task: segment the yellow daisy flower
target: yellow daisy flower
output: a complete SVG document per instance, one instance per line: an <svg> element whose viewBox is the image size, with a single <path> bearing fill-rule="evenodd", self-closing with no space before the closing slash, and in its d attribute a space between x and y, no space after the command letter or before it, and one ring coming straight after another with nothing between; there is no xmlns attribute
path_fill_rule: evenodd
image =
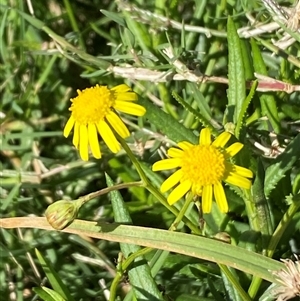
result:
<svg viewBox="0 0 300 301"><path fill-rule="evenodd" d="M74 127L73 145L78 149L82 160L88 161L88 153L90 148L93 156L98 159L102 157L98 138L98 134L100 135L107 146L113 153L117 153L120 149L120 145L115 136L112 130L113 129L123 138L127 138L130 134L126 126L115 111L117 111L137 116L143 116L146 111L144 107L134 103L138 98L136 94L125 84L122 84L110 89L105 86L101 86L97 85L93 87L82 90L77 90L78 96L70 100L72 104L69 110L72 112L70 117L65 126L63 134L66 138Z"/></svg>
<svg viewBox="0 0 300 301"><path fill-rule="evenodd" d="M205 128L201 130L198 145L194 145L186 141L181 142L176 145L180 148L170 148L167 153L170 158L161 160L155 163L152 167L153 171L167 170L176 168L180 168L162 183L161 188L161 192L165 192L177 185L177 186L170 194L167 199L170 205L174 204L188 192L190 191L196 196L202 196L202 209L203 213L209 213L211 210L213 195L219 208L223 212L228 212L228 206L226 196L221 181L226 183L238 186L249 190L252 182L248 179L253 177L251 170L232 164L230 159L242 149L243 144L237 142L224 149L225 144L229 141L231 134L225 131L217 137L213 143L211 140L211 133L209 129Z"/></svg>

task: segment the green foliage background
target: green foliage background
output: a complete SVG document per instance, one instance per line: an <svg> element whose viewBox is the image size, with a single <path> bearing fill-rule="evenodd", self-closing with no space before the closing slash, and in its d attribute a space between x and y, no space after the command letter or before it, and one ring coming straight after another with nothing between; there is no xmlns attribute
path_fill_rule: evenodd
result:
<svg viewBox="0 0 300 301"><path fill-rule="evenodd" d="M103 223L117 222L150 228L169 229L185 203L183 199L171 208L154 192L169 174L151 172L151 165L161 157L172 143L184 140L195 142L202 126L210 127L215 135L227 128L246 146L236 159L237 164L250 168L256 175L250 196L242 190L225 187L229 205L229 214L221 214L214 204L212 213L202 216L194 205L189 207L182 222L177 225L177 232L200 234L216 241L217 251L224 250L226 259L226 244L218 243L220 237L227 242L266 257L266 266L282 268L277 261L281 258L291 258L293 253L299 253L300 232L299 195L300 181L299 168L300 139L299 132L300 111L299 82L299 33L292 31L280 22L278 29L250 37L243 33L251 33L252 28L273 22L271 15L260 1L178 1L171 0L141 1L17 1L1 1L0 12L1 174L1 199L0 210L2 218L42 216L49 205L58 200L67 199L73 200L116 183L139 181L141 175L138 171L139 166L144 174L145 187L134 187L98 197L88 202L80 210L78 218ZM254 265L247 270L238 271L231 268L235 263L229 256L226 263L211 251L206 256L205 242L197 256L186 255L184 245L176 253L173 247L180 244L180 239L175 236L168 249L163 241L172 236L158 236L165 232L157 232L158 247L151 250L111 240L97 239L97 228L90 236L82 225L78 224L77 234L40 230L39 226L21 229L16 225L13 230L1 228L0 255L0 290L3 300L37 300L38 296L45 300L108 300L109 289L112 300L222 300L270 300L269 282L261 279L274 280L267 268L264 277ZM70 99L76 95L76 91L99 83L111 87L125 82L139 94L141 104L147 108L146 117L124 119L132 134L127 142L136 159L135 164L124 150L113 156L103 144L103 160L81 161L70 140L62 137L62 130L69 116ZM280 50L272 43L281 39L288 32L296 39L290 47ZM136 252L144 257L123 270L120 251L125 258ZM255 82L255 72L268 77ZM141 236L144 241L141 245L150 247L147 235ZM165 51L170 46L175 58L168 57ZM277 1L281 5L291 7L292 1ZM249 21L250 15L256 20L251 28ZM129 228L120 228L121 237ZM131 291L130 286L146 289ZM288 85L294 89L293 93L287 93Z"/></svg>

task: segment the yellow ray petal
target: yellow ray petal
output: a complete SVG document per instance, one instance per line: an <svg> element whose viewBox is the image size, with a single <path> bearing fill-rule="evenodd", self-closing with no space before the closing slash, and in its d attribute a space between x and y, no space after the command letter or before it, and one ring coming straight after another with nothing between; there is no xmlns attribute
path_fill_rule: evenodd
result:
<svg viewBox="0 0 300 301"><path fill-rule="evenodd" d="M98 135L97 130L95 124L94 125L93 123L88 125L88 138L91 149L93 155L96 159L100 159L101 158L100 145L99 147Z"/></svg>
<svg viewBox="0 0 300 301"><path fill-rule="evenodd" d="M210 129L206 128L203 128L200 133L199 140L199 144L202 145L210 145L211 143L211 134Z"/></svg>
<svg viewBox="0 0 300 301"><path fill-rule="evenodd" d="M235 143L234 143L227 148L226 149L226 153L231 157L235 156L243 147L245 145L241 144L243 143L237 142Z"/></svg>
<svg viewBox="0 0 300 301"><path fill-rule="evenodd" d="M123 138L126 138L130 136L130 134L127 128L123 122L117 114L112 111L110 113L106 115L106 118L109 123L114 130Z"/></svg>
<svg viewBox="0 0 300 301"><path fill-rule="evenodd" d="M170 194L167 199L168 203L171 205L172 205L180 199L190 190L191 186L191 185L190 181L186 181L184 182L179 184Z"/></svg>
<svg viewBox="0 0 300 301"><path fill-rule="evenodd" d="M234 172L232 172L242 177L251 178L253 178L253 174L252 171L246 168L236 165L235 164L233 168Z"/></svg>
<svg viewBox="0 0 300 301"><path fill-rule="evenodd" d="M117 103L119 101L137 101L138 99L138 97L136 93L134 92L127 92L125 93L120 93L116 94L116 99Z"/></svg>
<svg viewBox="0 0 300 301"><path fill-rule="evenodd" d="M166 192L167 191L179 183L182 176L182 171L180 170L178 170L174 173L168 178L163 182L160 189L162 193Z"/></svg>
<svg viewBox="0 0 300 301"><path fill-rule="evenodd" d="M88 134L87 127L84 125L80 125L79 130L79 151L81 159L85 161L88 161Z"/></svg>
<svg viewBox="0 0 300 301"><path fill-rule="evenodd" d="M207 185L203 187L202 198L202 209L203 213L210 213L212 205L212 194L213 192L212 185Z"/></svg>
<svg viewBox="0 0 300 301"><path fill-rule="evenodd" d="M63 133L64 137L68 137L75 123L75 121L72 115L71 115L66 124L64 128L64 129Z"/></svg>
<svg viewBox="0 0 300 301"><path fill-rule="evenodd" d="M128 114L138 116L142 116L146 113L146 109L142 106L137 104L125 101L116 101L114 108L118 111Z"/></svg>
<svg viewBox="0 0 300 301"><path fill-rule="evenodd" d="M121 84L116 86L112 88L111 89L111 90L119 93L123 93L126 92L131 91L131 88L125 84Z"/></svg>
<svg viewBox="0 0 300 301"><path fill-rule="evenodd" d="M119 85L110 89L111 91L115 92L116 101L120 101L118 100L125 101L134 101L138 100L138 97L136 93L132 91L130 87L125 84L120 84L122 85Z"/></svg>
<svg viewBox="0 0 300 301"><path fill-rule="evenodd" d="M182 150L186 150L194 146L193 144L187 141L183 141L178 143L177 142L178 147L182 149Z"/></svg>
<svg viewBox="0 0 300 301"><path fill-rule="evenodd" d="M168 155L173 158L178 158L182 157L183 153L184 154L183 150L177 148L171 147L167 152Z"/></svg>
<svg viewBox="0 0 300 301"><path fill-rule="evenodd" d="M250 180L240 176L239 175L234 173L230 173L224 180L224 182L243 188L248 189L252 188L251 187L251 182Z"/></svg>
<svg viewBox="0 0 300 301"><path fill-rule="evenodd" d="M78 149L80 132L79 132L80 130L79 129L80 127L78 122L75 122L73 137L73 140L72 141L75 147Z"/></svg>
<svg viewBox="0 0 300 301"><path fill-rule="evenodd" d="M229 140L231 136L232 135L228 132L224 132L220 134L212 144L213 145L216 147L224 147L225 145Z"/></svg>
<svg viewBox="0 0 300 301"><path fill-rule="evenodd" d="M214 185L214 196L217 204L221 212L225 213L228 212L228 205L226 197L223 186L222 185L220 182L216 182L218 183Z"/></svg>
<svg viewBox="0 0 300 301"><path fill-rule="evenodd" d="M97 128L100 135L105 143L108 147L113 153L117 153L120 149L120 145L113 133L111 129L108 125L104 120L101 120L101 121L97 123Z"/></svg>
<svg viewBox="0 0 300 301"><path fill-rule="evenodd" d="M179 167L181 162L181 160L177 158L173 158L169 159L165 159L158 161L153 164L152 169L153 171L166 170L167 170Z"/></svg>

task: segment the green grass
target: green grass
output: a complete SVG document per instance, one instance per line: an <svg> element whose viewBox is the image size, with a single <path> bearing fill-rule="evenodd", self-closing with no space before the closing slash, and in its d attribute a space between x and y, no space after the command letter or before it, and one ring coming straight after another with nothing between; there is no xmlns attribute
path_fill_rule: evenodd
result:
<svg viewBox="0 0 300 301"><path fill-rule="evenodd" d="M268 10L261 1L177 1L171 0L141 1L32 1L32 10L27 1L2 1L0 8L0 56L1 134L0 275L0 291L2 300L155 300L193 301L198 300L272 300L271 289L279 284L271 271L284 267L279 258L293 258L293 254L300 254L300 164L299 160L300 138L299 131L300 109L300 34L287 23L277 19L277 28L271 29L275 12ZM199 132L204 127L210 128L215 137L225 130L230 131L245 148L235 156L235 164L251 169L255 174L251 191L224 185L229 207L228 214L221 213L214 202L211 214L203 214L189 197L170 206L166 199L169 193L161 194L158 187L172 172L153 172L151 166L163 157L169 146L184 140L197 144ZM139 96L139 103L147 109L146 115L139 118L121 115L132 135L122 143L122 150L114 155L101 140L102 159L82 161L70 138L63 138L62 131L70 115L70 98L76 97L78 91L97 84L112 87L123 83L129 85ZM53 231L43 216L48 206L59 200L74 200L96 192L79 210L78 219L63 231ZM286 48L281 40L289 34L296 40ZM291 7L293 1L278 1L278 5ZM254 35L253 30L267 25L267 30ZM255 20L251 27L250 14ZM117 184L124 184L120 191Z"/></svg>

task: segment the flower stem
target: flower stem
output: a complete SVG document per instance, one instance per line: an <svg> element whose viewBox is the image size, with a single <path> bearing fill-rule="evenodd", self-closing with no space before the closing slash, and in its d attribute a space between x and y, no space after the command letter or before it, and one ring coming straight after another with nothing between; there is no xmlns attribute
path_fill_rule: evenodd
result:
<svg viewBox="0 0 300 301"><path fill-rule="evenodd" d="M273 234L270 240L268 248L268 254L267 252L268 257L272 257L281 238L285 232L293 217L300 207L300 194L298 194L293 197L293 201L284 215L281 220Z"/></svg>
<svg viewBox="0 0 300 301"><path fill-rule="evenodd" d="M152 184L148 179L138 161L128 146L124 139L120 137L117 133L115 133L119 141L127 154L131 160L140 176L141 179L144 184L144 187L159 200L162 204L163 205L176 216L180 215L179 214L179 211L173 206L169 205L169 204L166 199ZM186 225L186 226L190 228L192 232L196 234L201 235L201 231L199 230L198 226L193 224L188 218L184 216L182 220Z"/></svg>
<svg viewBox="0 0 300 301"><path fill-rule="evenodd" d="M84 196L83 196L78 199L83 199L83 204L84 204L92 199L93 199L97 197L108 193L115 190L118 190L126 188L139 186L143 186L143 182L141 181L135 181L137 182L132 182L117 184L113 186L105 188L95 192L93 192Z"/></svg>
<svg viewBox="0 0 300 301"><path fill-rule="evenodd" d="M116 274L115 278L113 280L110 288L110 292L109 301L115 301L116 299L116 295L117 287L123 276L124 272L125 271L126 271L132 262L137 258L148 253L149 252L153 250L152 248L148 247L146 247L136 252L131 255L125 260L120 265L119 269Z"/></svg>
<svg viewBox="0 0 300 301"><path fill-rule="evenodd" d="M252 299L250 297L244 290L241 286L239 282L236 277L232 274L230 270L226 265L220 264L219 265L219 266L222 271L226 276L232 285L233 285L240 295L243 301L251 301Z"/></svg>
<svg viewBox="0 0 300 301"><path fill-rule="evenodd" d="M179 213L176 217L176 218L172 224L170 228L171 231L173 231L177 229L178 225L182 220L185 214L193 199L193 195L190 193L187 198L184 204L184 205L181 209Z"/></svg>

